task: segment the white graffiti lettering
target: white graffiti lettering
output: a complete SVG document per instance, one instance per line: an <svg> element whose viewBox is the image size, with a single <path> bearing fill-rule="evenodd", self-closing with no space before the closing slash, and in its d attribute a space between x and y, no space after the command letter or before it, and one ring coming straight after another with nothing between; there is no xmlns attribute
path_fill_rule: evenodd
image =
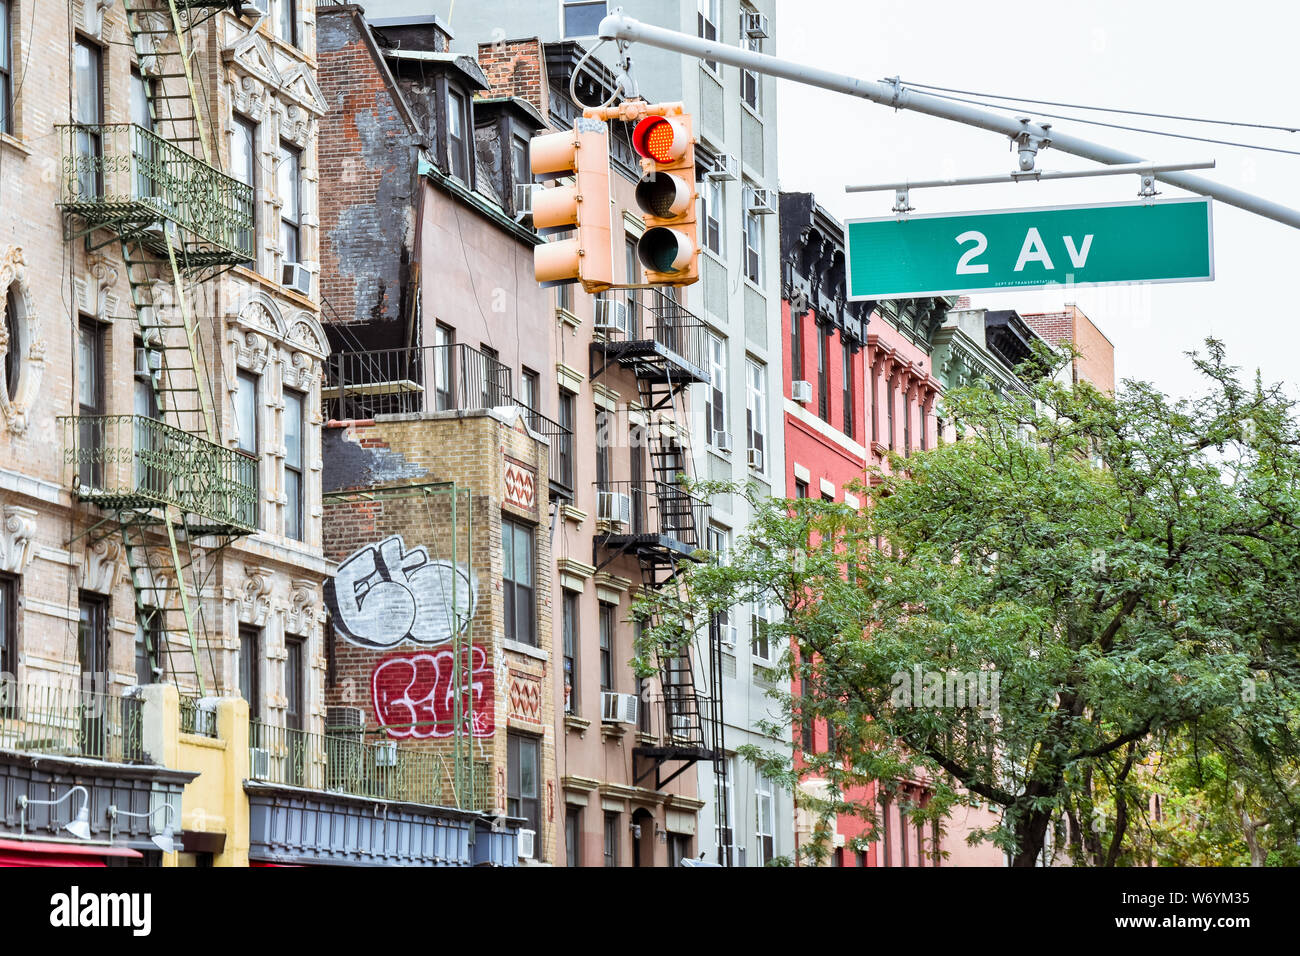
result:
<svg viewBox="0 0 1300 956"><path fill-rule="evenodd" d="M374 545L368 545L356 551L341 564L334 578L325 584L325 597L333 615L335 630L351 642L370 647L392 647L406 640L425 645L444 644L464 629L473 616L477 600L477 586L470 568L447 561L429 559L426 547L421 546L407 552L401 535L393 535Z"/></svg>

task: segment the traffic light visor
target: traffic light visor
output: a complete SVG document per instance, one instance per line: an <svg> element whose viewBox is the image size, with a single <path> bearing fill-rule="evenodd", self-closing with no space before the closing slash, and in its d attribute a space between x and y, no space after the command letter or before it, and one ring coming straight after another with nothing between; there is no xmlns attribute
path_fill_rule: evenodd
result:
<svg viewBox="0 0 1300 956"><path fill-rule="evenodd" d="M658 163L669 163L681 158L689 145L689 139L684 128L676 121L663 117L655 116L642 119L634 129L632 140L634 148L641 156L650 158Z"/></svg>

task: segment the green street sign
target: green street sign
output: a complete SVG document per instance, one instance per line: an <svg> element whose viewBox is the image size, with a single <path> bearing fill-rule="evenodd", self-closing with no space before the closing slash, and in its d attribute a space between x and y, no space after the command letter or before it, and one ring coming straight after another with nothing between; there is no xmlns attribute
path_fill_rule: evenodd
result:
<svg viewBox="0 0 1300 956"><path fill-rule="evenodd" d="M1210 198L1195 197L1133 202L847 220L846 233L849 300L869 300L1083 285L1213 280L1212 211Z"/></svg>

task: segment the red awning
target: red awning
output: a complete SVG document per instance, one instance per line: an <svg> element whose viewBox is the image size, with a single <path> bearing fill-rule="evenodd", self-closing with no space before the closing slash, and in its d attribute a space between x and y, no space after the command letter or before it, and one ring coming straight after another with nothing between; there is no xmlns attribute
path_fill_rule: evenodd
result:
<svg viewBox="0 0 1300 956"><path fill-rule="evenodd" d="M105 857L144 858L142 853L129 847L100 845L61 843L0 839L0 867L22 867L33 866L56 867L103 867Z"/></svg>

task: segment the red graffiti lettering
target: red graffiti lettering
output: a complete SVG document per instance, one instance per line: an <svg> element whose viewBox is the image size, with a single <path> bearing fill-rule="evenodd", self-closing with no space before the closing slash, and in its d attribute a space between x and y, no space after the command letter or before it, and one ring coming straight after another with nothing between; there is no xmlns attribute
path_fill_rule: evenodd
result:
<svg viewBox="0 0 1300 956"><path fill-rule="evenodd" d="M449 648L438 651L394 654L382 659L372 672L372 699L376 717L390 737L419 739L451 737L455 727L456 695L453 651ZM468 648L461 681L462 727L477 737L491 737L495 730L493 676L482 647Z"/></svg>

